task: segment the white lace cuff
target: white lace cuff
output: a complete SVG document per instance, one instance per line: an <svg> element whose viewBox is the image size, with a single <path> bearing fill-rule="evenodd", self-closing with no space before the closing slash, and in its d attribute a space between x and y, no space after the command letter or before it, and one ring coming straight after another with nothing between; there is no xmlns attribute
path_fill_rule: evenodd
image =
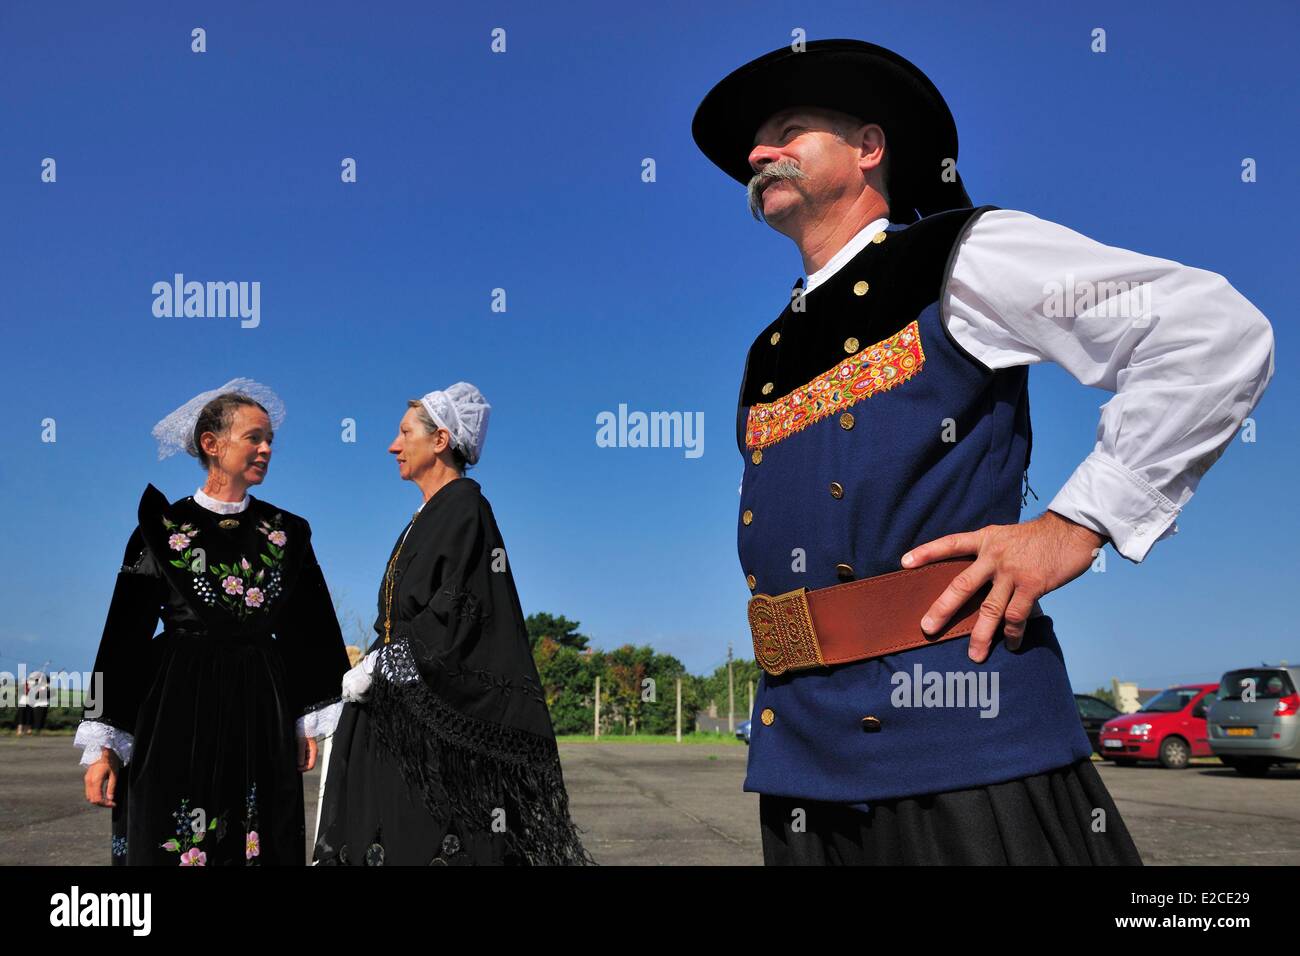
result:
<svg viewBox="0 0 1300 956"><path fill-rule="evenodd" d="M87 721L79 723L74 740L74 746L84 747L80 762L81 766L91 766L102 756L103 747L108 747L117 753L123 766L128 765L132 755L133 735L100 721Z"/></svg>
<svg viewBox="0 0 1300 956"><path fill-rule="evenodd" d="M296 732L298 737L327 737L334 733L343 707L344 701L339 701L310 712L299 718L296 723Z"/></svg>

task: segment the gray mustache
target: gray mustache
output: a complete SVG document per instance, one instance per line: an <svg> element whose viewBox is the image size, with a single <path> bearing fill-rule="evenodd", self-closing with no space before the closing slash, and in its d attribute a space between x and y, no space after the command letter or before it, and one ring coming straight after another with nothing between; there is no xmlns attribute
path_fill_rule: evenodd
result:
<svg viewBox="0 0 1300 956"><path fill-rule="evenodd" d="M748 187L748 196L750 211L756 220L764 221L760 200L762 190L772 182L780 180L793 180L808 179L807 175L791 160L781 160L765 167L751 178Z"/></svg>

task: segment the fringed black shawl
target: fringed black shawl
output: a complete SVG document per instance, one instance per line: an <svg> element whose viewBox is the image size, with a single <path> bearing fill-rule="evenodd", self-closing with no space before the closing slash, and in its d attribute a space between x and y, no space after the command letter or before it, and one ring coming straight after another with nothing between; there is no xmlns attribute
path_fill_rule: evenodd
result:
<svg viewBox="0 0 1300 956"><path fill-rule="evenodd" d="M395 757L409 786L418 791L427 809L439 819L453 818L471 829L504 834L508 856L534 865L592 863L572 823L553 730L531 652L524 618L501 535L490 506L476 481L461 477L444 486L430 498L394 551L390 646L380 654L404 657L394 645L405 640L420 680L408 682L386 679L377 666L367 704L379 740ZM386 597L382 582L376 628L383 641Z"/></svg>

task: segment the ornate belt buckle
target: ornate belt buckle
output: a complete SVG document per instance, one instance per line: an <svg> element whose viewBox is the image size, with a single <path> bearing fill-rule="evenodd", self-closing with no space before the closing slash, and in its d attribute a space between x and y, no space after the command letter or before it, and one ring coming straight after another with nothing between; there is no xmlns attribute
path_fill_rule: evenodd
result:
<svg viewBox="0 0 1300 956"><path fill-rule="evenodd" d="M825 665L811 617L805 587L773 597L765 594L755 594L748 604L748 614L756 660L769 675L778 676L787 671L810 668Z"/></svg>

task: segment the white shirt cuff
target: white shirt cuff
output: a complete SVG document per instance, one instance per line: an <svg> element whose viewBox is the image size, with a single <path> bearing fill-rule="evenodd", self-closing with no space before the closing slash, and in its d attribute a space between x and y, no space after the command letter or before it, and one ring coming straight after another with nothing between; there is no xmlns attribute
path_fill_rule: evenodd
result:
<svg viewBox="0 0 1300 956"><path fill-rule="evenodd" d="M310 712L299 718L296 723L296 732L298 737L326 737L334 734L343 706L344 701L339 701Z"/></svg>
<svg viewBox="0 0 1300 956"><path fill-rule="evenodd" d="M1130 560L1140 564L1155 542L1177 533L1176 517L1181 509L1150 484L1104 453L1094 450L1077 468L1048 506L1048 509L1110 538L1115 551Z"/></svg>
<svg viewBox="0 0 1300 956"><path fill-rule="evenodd" d="M117 753L123 766L129 765L133 747L133 735L99 721L82 721L79 725L74 738L74 746L84 748L80 762L81 766L90 766L99 760L102 755L103 748L108 747Z"/></svg>

